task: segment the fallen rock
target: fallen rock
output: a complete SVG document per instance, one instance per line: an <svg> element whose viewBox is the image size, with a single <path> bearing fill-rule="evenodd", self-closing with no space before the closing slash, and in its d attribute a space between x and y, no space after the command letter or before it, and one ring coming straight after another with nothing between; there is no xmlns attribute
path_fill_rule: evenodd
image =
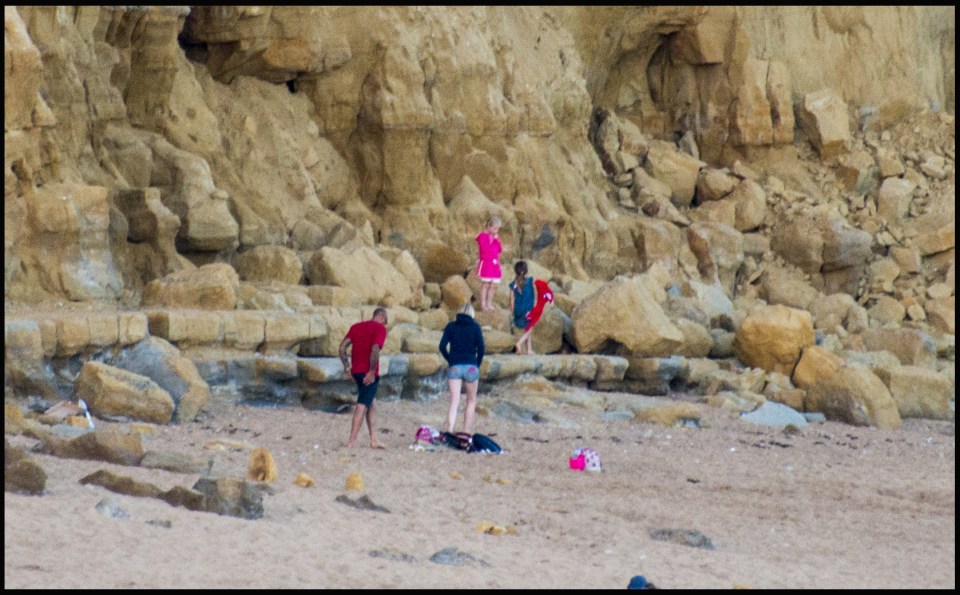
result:
<svg viewBox="0 0 960 595"><path fill-rule="evenodd" d="M767 401L751 412L745 413L740 416L740 419L760 425L773 426L781 426L792 425L799 428L806 427L808 423L805 417L794 409L784 404Z"/></svg>
<svg viewBox="0 0 960 595"><path fill-rule="evenodd" d="M272 455L266 448L256 448L251 453L248 464L247 479L255 481L266 481L268 482L276 480L278 475L276 464Z"/></svg>
<svg viewBox="0 0 960 595"><path fill-rule="evenodd" d="M572 317L572 339L579 353L596 352L609 340L622 344L632 355L653 357L672 354L684 341L684 334L672 324L657 301L650 293L639 277L618 276L593 294L586 298L574 309ZM632 313L625 317L622 313Z"/></svg>
<svg viewBox="0 0 960 595"><path fill-rule="evenodd" d="M807 411L815 411L823 413L828 419L841 421L855 425L871 425L883 429L897 429L902 424L897 405L884 383L867 367L857 364L843 366L825 377L821 378L808 390L804 404Z"/></svg>
<svg viewBox="0 0 960 595"><path fill-rule="evenodd" d="M779 305L761 307L748 314L736 332L733 347L738 358L748 366L761 368L768 371L775 371L790 376L804 348L814 344L815 340L810 312Z"/></svg>
<svg viewBox="0 0 960 595"><path fill-rule="evenodd" d="M850 137L850 129L846 105L841 96L831 89L826 88L805 95L797 107L797 123L811 141L822 158L838 156L846 151L846 144Z"/></svg>
<svg viewBox="0 0 960 595"><path fill-rule="evenodd" d="M171 421L175 406L173 399L169 393L148 377L95 361L87 361L81 369L76 382L75 395L88 403L93 414L99 417L122 417L159 424L165 424Z"/></svg>
<svg viewBox="0 0 960 595"><path fill-rule="evenodd" d="M955 418L950 406L951 400L954 396L954 390L951 382L944 376L932 370L915 366L876 367L872 371L884 382L897 405L901 418L916 418L949 420Z"/></svg>
<svg viewBox="0 0 960 595"><path fill-rule="evenodd" d="M22 449L11 446L5 438L4 471L5 491L33 495L39 495L44 492L47 478L46 474L36 461L26 456Z"/></svg>
<svg viewBox="0 0 960 595"><path fill-rule="evenodd" d="M144 289L142 305L146 307L192 308L210 310L233 310L236 306L239 287L239 275L230 265L223 263L214 263L201 266L195 270L183 270L149 282Z"/></svg>
<svg viewBox="0 0 960 595"><path fill-rule="evenodd" d="M100 426L95 431L70 439L64 439L53 436L46 436L34 449L35 451L63 458L68 458L98 460L121 465L138 466L144 455L140 433L123 433L118 429L107 426Z"/></svg>

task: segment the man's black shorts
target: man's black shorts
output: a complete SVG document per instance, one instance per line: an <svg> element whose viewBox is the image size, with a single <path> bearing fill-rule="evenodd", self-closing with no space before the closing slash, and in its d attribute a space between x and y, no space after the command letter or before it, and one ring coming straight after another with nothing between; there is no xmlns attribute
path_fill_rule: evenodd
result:
<svg viewBox="0 0 960 595"><path fill-rule="evenodd" d="M373 402L376 395L379 383L379 376L376 376L374 381L369 385L364 385L363 380L366 374L364 373L354 373L352 375L357 384L358 390L358 403L369 408Z"/></svg>

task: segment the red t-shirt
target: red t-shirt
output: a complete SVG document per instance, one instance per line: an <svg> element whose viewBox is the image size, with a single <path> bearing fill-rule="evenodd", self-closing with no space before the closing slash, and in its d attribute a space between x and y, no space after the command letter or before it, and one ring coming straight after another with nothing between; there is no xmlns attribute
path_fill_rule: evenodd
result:
<svg viewBox="0 0 960 595"><path fill-rule="evenodd" d="M351 326L346 336L352 342L351 357L351 373L356 374L360 373L365 374L369 371L372 347L375 343L382 349L384 345L388 329L382 324L372 319L357 323ZM377 362L375 373L379 377L379 362Z"/></svg>

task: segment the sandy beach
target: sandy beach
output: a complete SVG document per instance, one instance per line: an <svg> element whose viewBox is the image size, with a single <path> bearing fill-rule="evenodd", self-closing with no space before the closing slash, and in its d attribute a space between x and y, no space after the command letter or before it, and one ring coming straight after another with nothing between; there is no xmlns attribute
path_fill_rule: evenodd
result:
<svg viewBox="0 0 960 595"><path fill-rule="evenodd" d="M246 476L249 450L204 450L210 440L227 439L272 451L280 475L263 501L264 517L252 521L177 508L155 499L114 494L101 487L80 485L77 480L101 468L167 489L192 485L199 476L33 454L48 474L45 496L5 494L5 588L625 588L632 576L641 574L660 588L955 588L955 423L910 419L893 431L828 422L812 424L796 432L746 423L731 412L702 405L702 428L676 428L604 418L593 411L559 404L555 414L570 423L517 424L494 416L479 416L475 430L491 436L508 451L501 455L469 454L442 447L433 452L410 449L418 425L443 426L446 398L429 403L379 402L379 439L389 448L344 450L350 416L295 408L265 409L215 400L195 423L157 427L144 449L214 458L211 476ZM345 491L346 477L359 471L367 498L390 512L357 509L337 501ZM577 446L600 452L603 473L569 471L568 458ZM301 471L317 481L314 487L302 488L292 482ZM28 447L36 442L24 436L7 436L13 445ZM118 511L113 517L96 511L104 499ZM507 530L498 536L481 530L492 525ZM436 561L447 547L447 563Z"/></svg>

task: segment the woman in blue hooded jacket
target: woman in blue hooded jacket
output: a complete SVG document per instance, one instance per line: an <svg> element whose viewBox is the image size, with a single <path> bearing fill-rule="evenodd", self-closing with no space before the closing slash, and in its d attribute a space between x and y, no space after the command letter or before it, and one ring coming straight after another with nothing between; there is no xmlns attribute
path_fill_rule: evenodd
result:
<svg viewBox="0 0 960 595"><path fill-rule="evenodd" d="M470 434L474 416L479 379L479 368L484 356L485 346L482 331L474 318L475 312L471 304L465 303L459 308L455 319L445 327L438 348L448 364L447 376L450 395L450 405L448 415L448 432L453 433L456 420L462 387L466 387L467 399L464 415L463 431Z"/></svg>

